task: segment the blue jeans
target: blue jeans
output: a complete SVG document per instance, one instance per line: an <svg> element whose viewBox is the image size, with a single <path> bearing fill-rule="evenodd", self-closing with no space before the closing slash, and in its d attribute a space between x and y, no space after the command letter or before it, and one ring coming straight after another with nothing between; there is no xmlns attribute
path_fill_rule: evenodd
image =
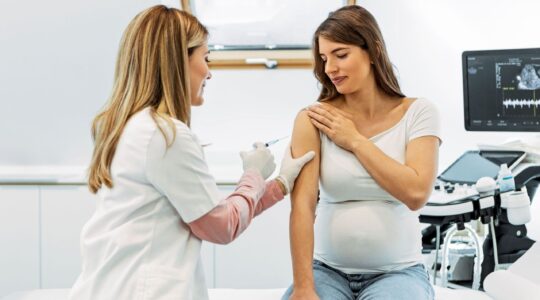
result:
<svg viewBox="0 0 540 300"><path fill-rule="evenodd" d="M347 274L333 268L315 259L313 265L313 272L316 290L318 295L321 300L393 300L397 299L402 300L434 300L434 291L429 281L429 274L423 264L418 264L402 270L376 274ZM292 293L293 285L286 292L281 300L288 300Z"/></svg>

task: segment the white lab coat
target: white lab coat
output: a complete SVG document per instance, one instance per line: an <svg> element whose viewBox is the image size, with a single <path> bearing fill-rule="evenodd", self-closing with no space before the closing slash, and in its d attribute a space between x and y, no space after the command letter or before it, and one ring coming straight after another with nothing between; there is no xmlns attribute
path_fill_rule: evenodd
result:
<svg viewBox="0 0 540 300"><path fill-rule="evenodd" d="M96 211L84 227L81 236L81 249L83 260L82 272L73 287L70 296L72 300L98 299L103 300L139 300L148 299L157 300L166 299L199 300L208 298L200 256L201 240L193 235L186 224L199 218L215 207L219 200L217 185L208 171L201 147L190 129L183 123L175 120L176 137L172 146L167 149L164 137L151 117L148 107L133 116L126 126L119 142L111 168L113 183L113 189L104 187L98 192L99 198ZM172 135L164 121L162 126Z"/></svg>

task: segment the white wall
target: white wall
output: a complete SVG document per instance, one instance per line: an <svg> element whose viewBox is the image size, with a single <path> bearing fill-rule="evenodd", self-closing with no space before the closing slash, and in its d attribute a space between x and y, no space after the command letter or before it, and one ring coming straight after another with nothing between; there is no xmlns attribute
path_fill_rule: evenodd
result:
<svg viewBox="0 0 540 300"><path fill-rule="evenodd" d="M540 47L538 36L538 12L540 8L540 1L530 0L476 0L472 1L460 0L426 0L388 1L367 0L359 2L375 16L383 32L391 58L399 71L402 88L407 95L426 97L435 102L440 109L442 121L443 144L440 159L440 169L446 166L466 149L474 148L477 143L498 143L515 135L530 136L534 133L466 132L464 128L461 53L466 50L525 48Z"/></svg>
<svg viewBox="0 0 540 300"><path fill-rule="evenodd" d="M383 32L392 61L397 68L402 89L409 96L426 97L436 103L441 113L443 144L440 155L440 171L467 149L474 149L477 143L497 143L516 136L530 136L537 133L468 132L464 130L461 52L468 50L523 48L540 47L540 40L536 39L538 24L536 13L540 10L540 1L528 0L506 1L481 0L469 1L442 0L434 1L428 0L388 1L366 0L358 2L371 11L378 21ZM207 102L204 107L195 111L194 127L202 138L207 137L208 142L219 141L207 149L209 160L222 161L221 157L233 158L232 154L217 156L215 148L231 151L238 145L231 143L226 145L225 140L237 139L243 147L253 140L277 137L290 130L295 113L303 106L314 101L317 95L316 82L310 70L285 71L216 71L213 78L207 86ZM224 112L244 106L242 117L253 121L246 127L241 121L226 117ZM215 129L218 123L221 129L235 128L225 135ZM280 155L282 150L279 145L275 154Z"/></svg>
<svg viewBox="0 0 540 300"><path fill-rule="evenodd" d="M425 97L436 103L441 113L443 143L440 154L440 172L464 151L476 148L476 143L499 143L516 135L530 136L535 133L470 132L464 130L461 52L468 50L520 48L540 47L540 41L537 37L538 20L537 13L540 9L540 1L528 0L505 1L483 0L468 1L442 0L389 0L364 0L357 2L371 11L381 26L391 59L398 71L401 86L406 95L414 97ZM216 143L207 149L208 159L217 162L236 159L232 153L224 154L216 150L233 151L240 145L244 147L256 139L268 139L284 135L291 131L295 113L303 106L315 101L318 91L311 70L257 71L243 71L215 71L213 79L207 85L207 102L205 106L195 111L194 126L201 138ZM233 119L230 115L237 115L250 121L248 126L240 120ZM276 156L281 155L281 145L276 148ZM232 112L241 108L241 112ZM233 140L239 141L234 145Z"/></svg>
<svg viewBox="0 0 540 300"><path fill-rule="evenodd" d="M78 0L23 1L15 0L1 0L0 5L0 166L27 165L83 165L87 163L91 154L90 123L97 111L106 101L112 85L115 57L122 32L132 17L144 8L159 3L159 1L127 0L94 0L90 1Z"/></svg>
<svg viewBox="0 0 540 300"><path fill-rule="evenodd" d="M66 0L40 1L3 0L0 4L0 139L0 166L27 165L85 165L90 158L91 144L89 131L91 119L106 100L110 92L115 57L121 32L136 12L159 1L126 0L118 1L70 1ZM465 50L538 47L536 12L540 10L540 1L528 0L503 1L489 0L466 1L462 0L384 0L358 1L371 11L379 21L393 62L399 71L402 88L407 95L427 97L436 103L442 113L444 143L441 149L441 168L445 167L463 151L474 147L476 142L498 142L516 134L505 133L465 132L463 122L461 53ZM300 108L314 101L317 95L316 83L310 70L221 70L214 73L206 88L207 103L202 107L194 109L193 127L203 141L213 143L206 150L212 168L223 177L236 177L239 171L238 151L247 148L255 140L266 140L290 134L294 117ZM279 158L285 144L281 143L273 148Z"/></svg>
<svg viewBox="0 0 540 300"><path fill-rule="evenodd" d="M317 83L310 70L281 70L255 70L227 71L221 70L212 72L213 76L207 83L205 89L206 101L204 105L193 109L192 128L197 134L202 143L213 143L204 149L211 169L218 178L237 179L241 173L241 161L237 151L251 148L254 141L267 141L291 134L296 114L304 107L312 103L316 100L318 93ZM280 159L289 139L270 147L278 160Z"/></svg>

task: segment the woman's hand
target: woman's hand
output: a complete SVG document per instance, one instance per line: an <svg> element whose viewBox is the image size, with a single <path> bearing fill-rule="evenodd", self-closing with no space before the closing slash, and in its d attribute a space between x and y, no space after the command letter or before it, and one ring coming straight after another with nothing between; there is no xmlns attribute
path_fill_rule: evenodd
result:
<svg viewBox="0 0 540 300"><path fill-rule="evenodd" d="M313 289L298 289L294 288L293 292L289 298L289 300L320 300L315 290Z"/></svg>
<svg viewBox="0 0 540 300"><path fill-rule="evenodd" d="M313 125L323 132L326 135L336 144L344 149L352 152L358 142L367 139L359 133L351 119L351 115L327 104L319 104L308 107L308 115Z"/></svg>

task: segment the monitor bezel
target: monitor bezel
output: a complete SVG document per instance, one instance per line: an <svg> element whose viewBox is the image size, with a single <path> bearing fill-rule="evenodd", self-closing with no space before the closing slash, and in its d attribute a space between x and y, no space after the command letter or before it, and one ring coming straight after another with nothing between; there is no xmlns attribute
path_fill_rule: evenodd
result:
<svg viewBox="0 0 540 300"><path fill-rule="evenodd" d="M519 49L509 49L487 50L476 50L464 51L462 54L462 66L463 88L464 114L464 123L466 131L480 131L495 132L499 131L518 132L538 132L540 128L531 128L499 127L494 128L485 126L479 127L472 127L471 125L469 111L468 84L468 80L467 57L475 55L503 55L511 53L515 55L524 54L538 54L540 57L540 48L523 48Z"/></svg>

